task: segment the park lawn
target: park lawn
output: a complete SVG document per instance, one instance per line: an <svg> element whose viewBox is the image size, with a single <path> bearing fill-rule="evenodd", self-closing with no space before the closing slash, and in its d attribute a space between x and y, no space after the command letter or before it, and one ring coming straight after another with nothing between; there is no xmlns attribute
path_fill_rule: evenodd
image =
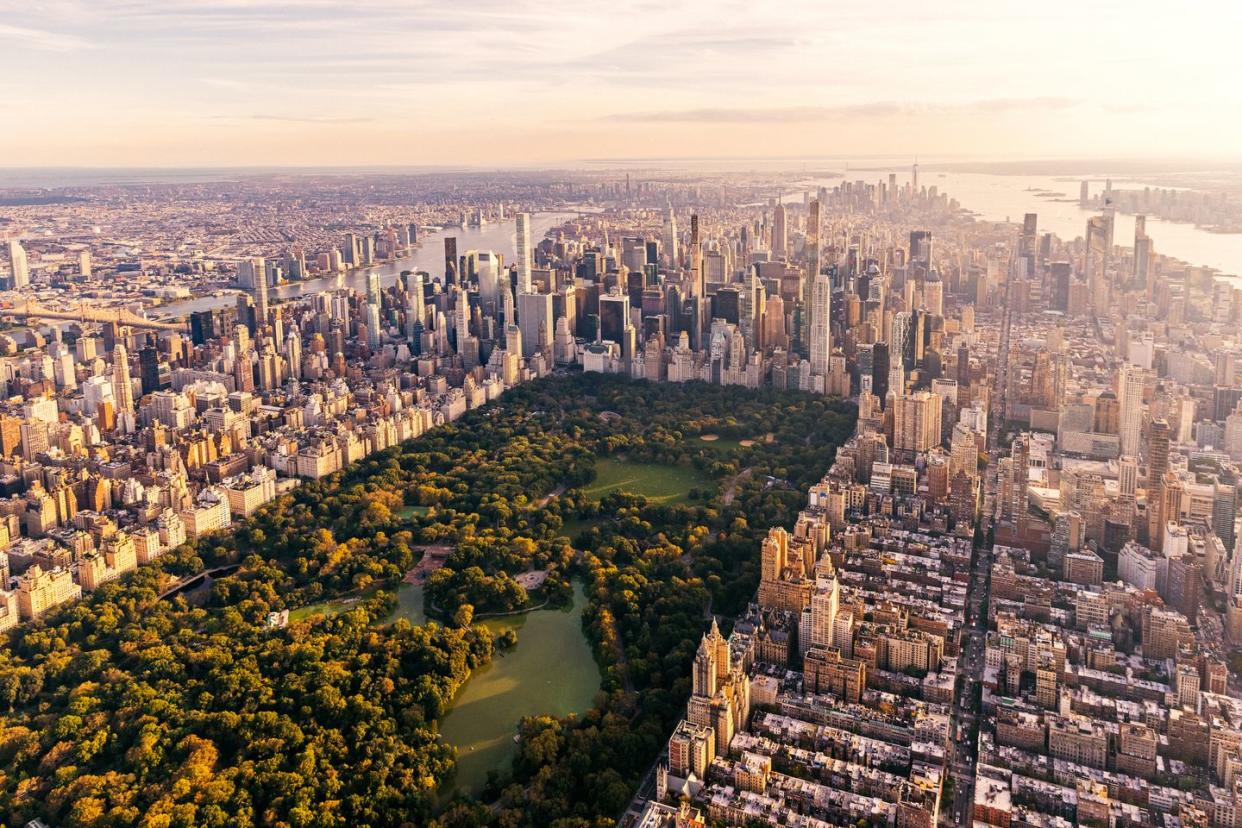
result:
<svg viewBox="0 0 1242 828"><path fill-rule="evenodd" d="M289 616L289 623L300 621L315 616L333 617L358 604L356 600L349 603L339 600L330 600L304 606L290 611Z"/></svg>
<svg viewBox="0 0 1242 828"><path fill-rule="evenodd" d="M634 462L613 458L602 458L596 461L596 479L582 490L591 499L598 500L616 490L644 496L657 503L670 504L688 502L688 491L693 488L705 489L711 486L712 481L692 466Z"/></svg>
<svg viewBox="0 0 1242 828"><path fill-rule="evenodd" d="M416 516L421 517L426 516L429 512L429 507L418 505L406 505L398 513L398 517L403 520L409 520Z"/></svg>

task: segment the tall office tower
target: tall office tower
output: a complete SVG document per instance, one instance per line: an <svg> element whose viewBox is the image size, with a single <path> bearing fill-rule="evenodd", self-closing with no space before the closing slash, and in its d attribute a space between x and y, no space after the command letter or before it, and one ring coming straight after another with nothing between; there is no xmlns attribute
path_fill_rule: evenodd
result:
<svg viewBox="0 0 1242 828"><path fill-rule="evenodd" d="M697 214L691 214L691 279L690 288L687 294L687 298L695 298L703 296L705 291L704 282L702 245L700 235L699 218Z"/></svg>
<svg viewBox="0 0 1242 828"><path fill-rule="evenodd" d="M539 293L518 293L518 323L521 331L522 343L522 357L529 359L549 343L554 329L553 302L551 294Z"/></svg>
<svg viewBox="0 0 1242 828"><path fill-rule="evenodd" d="M788 341L786 333L786 322L784 301L778 293L767 297L762 317L764 321L762 339L762 345L764 349L780 348L786 350L788 349Z"/></svg>
<svg viewBox="0 0 1242 828"><path fill-rule="evenodd" d="M1102 210L1102 217L1104 221L1105 233L1105 242L1106 256L1111 255L1115 242L1115 229L1116 207L1111 203L1111 198L1107 198L1104 206Z"/></svg>
<svg viewBox="0 0 1242 828"><path fill-rule="evenodd" d="M943 316L944 304L944 286L936 271L932 271L923 285L922 295L923 299L922 308L928 314L938 317Z"/></svg>
<svg viewBox="0 0 1242 828"><path fill-rule="evenodd" d="M455 284L457 277L458 260L457 251L456 237L445 237L444 242L445 270L445 287Z"/></svg>
<svg viewBox="0 0 1242 828"><path fill-rule="evenodd" d="M628 297L622 294L617 293L599 297L599 336L601 341L608 341L621 344L625 327L628 323L629 317L629 302Z"/></svg>
<svg viewBox="0 0 1242 828"><path fill-rule="evenodd" d="M382 324L380 318L380 309L379 305L367 302L366 309L367 343L369 348L373 351L378 350L381 343L381 334Z"/></svg>
<svg viewBox="0 0 1242 828"><path fill-rule="evenodd" d="M1148 288L1148 276L1153 253L1152 241L1147 235L1145 230L1146 222L1146 215L1138 215L1135 219L1135 235L1133 251L1133 269L1132 286L1139 289Z"/></svg>
<svg viewBox="0 0 1242 828"><path fill-rule="evenodd" d="M671 206L667 211L664 224L663 237L663 244L669 258L670 264L675 264L679 258L679 243L676 219Z"/></svg>
<svg viewBox="0 0 1242 828"><path fill-rule="evenodd" d="M1132 455L1122 455L1119 459L1119 471L1118 475L1119 491L1122 496L1132 497L1136 496L1138 475L1138 459Z"/></svg>
<svg viewBox="0 0 1242 828"><path fill-rule="evenodd" d="M820 204L817 198L808 204L808 220L806 232L807 257L808 261L808 274L801 293L801 298L804 305L809 305L810 291L814 279L820 272Z"/></svg>
<svg viewBox="0 0 1242 828"><path fill-rule="evenodd" d="M291 325L284 342L284 355L288 364L290 376L294 379L302 379L302 355L301 336L297 325Z"/></svg>
<svg viewBox="0 0 1242 828"><path fill-rule="evenodd" d="M1212 527L1213 531L1221 540L1228 551L1233 551L1236 535L1237 501L1237 491L1234 485L1217 483L1214 488L1213 498Z"/></svg>
<svg viewBox="0 0 1242 828"><path fill-rule="evenodd" d="M419 333L424 322L425 314L423 285L421 273L413 272L407 274L407 300L408 304L407 311L406 330L407 336L413 344L416 333L414 327L417 322L420 328Z"/></svg>
<svg viewBox="0 0 1242 828"><path fill-rule="evenodd" d="M912 179L911 184L913 196L917 196L919 189L919 182L918 178L919 166L916 160L912 166Z"/></svg>
<svg viewBox="0 0 1242 828"><path fill-rule="evenodd" d="M520 356L522 352L522 335L520 327L515 324L510 324L506 326L505 335L505 350L509 353Z"/></svg>
<svg viewBox="0 0 1242 828"><path fill-rule="evenodd" d="M1150 423L1147 445L1147 458L1149 485L1153 474L1161 479L1169 469L1169 450L1171 435L1170 427L1167 421L1163 419L1156 419Z"/></svg>
<svg viewBox="0 0 1242 828"><path fill-rule="evenodd" d="M1145 236L1135 241L1134 257L1133 287L1145 289L1150 288L1149 277L1154 251L1153 241Z"/></svg>
<svg viewBox="0 0 1242 828"><path fill-rule="evenodd" d="M464 287L459 286L455 292L455 300L454 319L456 338L456 348L458 353L462 353L469 335L468 327L470 315L468 295Z"/></svg>
<svg viewBox="0 0 1242 828"><path fill-rule="evenodd" d="M880 400L882 405L886 403L889 386L891 351L887 343L877 342L872 345L872 374L873 378L872 393Z"/></svg>
<svg viewBox="0 0 1242 828"><path fill-rule="evenodd" d="M831 337L830 333L832 284L829 276L821 274L814 277L812 293L809 347L809 357L812 376L827 376L831 352Z"/></svg>
<svg viewBox="0 0 1242 828"><path fill-rule="evenodd" d="M646 242L642 237L624 236L621 239L621 264L631 273L644 273L648 260Z"/></svg>
<svg viewBox="0 0 1242 828"><path fill-rule="evenodd" d="M158 349L152 345L147 345L139 350L140 383L144 393L154 392L160 388L159 371L159 358Z"/></svg>
<svg viewBox="0 0 1242 828"><path fill-rule="evenodd" d="M372 271L367 274L367 303L378 307L382 305L382 292L380 274L376 271Z"/></svg>
<svg viewBox="0 0 1242 828"><path fill-rule="evenodd" d="M912 313L905 311L894 314L889 341L892 367L899 367L904 371L909 371L915 366L915 320Z"/></svg>
<svg viewBox="0 0 1242 828"><path fill-rule="evenodd" d="M91 278L92 274L92 269L91 254L89 250L84 250L79 253L79 266L80 274L85 278Z"/></svg>
<svg viewBox="0 0 1242 828"><path fill-rule="evenodd" d="M255 279L253 291L257 326L261 329L265 326L268 319L269 299L267 275L265 266L258 265L264 260L257 259L254 266L258 268L254 275Z"/></svg>
<svg viewBox="0 0 1242 828"><path fill-rule="evenodd" d="M266 281L266 261L262 256L243 260L238 263L237 276L238 287L252 291L257 290L258 283Z"/></svg>
<svg viewBox="0 0 1242 828"><path fill-rule="evenodd" d="M516 243L515 247L517 259L517 289L518 295L531 292L532 250L531 246L530 217L528 213L523 212L516 215Z"/></svg>
<svg viewBox="0 0 1242 828"><path fill-rule="evenodd" d="M1166 522L1171 518L1178 517L1167 510L1165 491L1165 475L1169 468L1169 450L1171 431L1167 422L1162 419L1152 420L1149 428L1147 446L1147 519L1148 546L1158 550L1162 548Z"/></svg>
<svg viewBox="0 0 1242 828"><path fill-rule="evenodd" d="M1079 202L1080 208L1086 208L1089 203L1089 183L1086 179L1080 182L1080 189Z"/></svg>
<svg viewBox="0 0 1242 828"><path fill-rule="evenodd" d="M360 254L358 240L356 234L351 232L346 234L345 240L340 249L340 254L342 265L351 267L356 266L360 263Z"/></svg>
<svg viewBox="0 0 1242 828"><path fill-rule="evenodd" d="M762 347L764 301L764 293L762 285L752 270L742 277L742 284L739 294L739 329L745 342L746 352L750 353Z"/></svg>
<svg viewBox="0 0 1242 828"><path fill-rule="evenodd" d="M1019 247L1019 255L1025 260L1026 268L1025 277L1034 278L1036 274L1036 266L1038 250L1038 217L1036 213L1026 213L1024 216L1022 234Z"/></svg>
<svg viewBox="0 0 1242 828"><path fill-rule="evenodd" d="M922 390L911 394L897 394L894 401L892 446L895 456L900 462L911 462L921 453L926 452L940 444L942 435L941 420L943 400L937 395Z"/></svg>
<svg viewBox="0 0 1242 828"><path fill-rule="evenodd" d="M920 281L926 278L931 271L932 255L932 235L930 230L910 231L909 242L909 262L908 273L910 278Z"/></svg>
<svg viewBox="0 0 1242 828"><path fill-rule="evenodd" d="M123 344L117 343L112 352L113 363L113 393L117 406L118 413L133 412L134 402L127 350Z"/></svg>
<svg viewBox="0 0 1242 828"><path fill-rule="evenodd" d="M1142 420L1142 402L1145 371L1137 366L1127 365L1122 368L1118 392L1120 410L1119 414L1120 454L1137 456L1139 452Z"/></svg>
<svg viewBox="0 0 1242 828"><path fill-rule="evenodd" d="M774 258L780 258L787 255L787 223L786 210L783 204L779 203L775 206L773 219L771 251Z"/></svg>
<svg viewBox="0 0 1242 828"><path fill-rule="evenodd" d="M1011 478L1008 488L1010 502L1004 505L1005 517L1011 521L1020 532L1025 530L1027 511L1027 496L1029 480L1030 435L1023 433L1014 438L1012 445L1010 468Z"/></svg>
<svg viewBox="0 0 1242 828"><path fill-rule="evenodd" d="M1108 249L1108 238L1109 230L1107 220L1102 216L1092 216L1087 223L1083 270L1092 307L1098 313L1108 312L1109 296L1107 277Z"/></svg>
<svg viewBox="0 0 1242 828"><path fill-rule="evenodd" d="M9 241L8 248L12 277L12 288L21 288L29 285L30 281L28 258L25 250L19 240L14 239Z"/></svg>

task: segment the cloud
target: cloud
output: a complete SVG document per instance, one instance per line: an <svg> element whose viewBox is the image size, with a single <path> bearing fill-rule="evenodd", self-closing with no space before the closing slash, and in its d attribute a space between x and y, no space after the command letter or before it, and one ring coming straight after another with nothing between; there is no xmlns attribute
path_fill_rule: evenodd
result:
<svg viewBox="0 0 1242 828"><path fill-rule="evenodd" d="M1081 103L1077 99L1049 97L988 99L962 103L938 104L883 102L829 106L800 106L765 108L706 108L609 114L599 119L607 122L686 123L775 123L825 121L855 118L872 118L959 113L997 114L1004 112L1036 109L1055 110L1070 108Z"/></svg>
<svg viewBox="0 0 1242 828"><path fill-rule="evenodd" d="M64 52L75 51L89 47L89 43L84 39L74 35L33 28L0 23L0 40L16 41L21 46L45 51Z"/></svg>
<svg viewBox="0 0 1242 828"><path fill-rule="evenodd" d="M284 123L322 125L345 125L352 124L373 123L375 119L370 117L352 117L280 115L276 114L253 114L240 116L228 115L216 115L211 117L215 120L248 121L264 121Z"/></svg>
<svg viewBox="0 0 1242 828"><path fill-rule="evenodd" d="M250 116L252 120L308 124L349 124L370 123L375 120L370 117L344 117L322 116L288 116L259 114Z"/></svg>

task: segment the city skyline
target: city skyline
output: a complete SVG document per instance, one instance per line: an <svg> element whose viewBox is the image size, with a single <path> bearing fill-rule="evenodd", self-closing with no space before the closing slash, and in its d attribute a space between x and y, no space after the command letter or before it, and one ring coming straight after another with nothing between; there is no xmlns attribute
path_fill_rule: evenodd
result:
<svg viewBox="0 0 1242 828"><path fill-rule="evenodd" d="M1051 4L1037 14L960 2L929 9L903 1L880 15L868 7L822 9L814 4L657 4L633 0L591 10L563 4L471 2L450 8L375 0L343 8L318 0L149 3L121 0L94 3L60 0L31 7L6 0L0 32L0 103L23 127L0 135L0 155L12 166L345 165L531 165L609 158L814 156L826 153L1013 157L1237 157L1227 137L1238 122L1238 92L1223 87L1242 67L1228 40L1241 12L1216 6L1185 9L1171 20L1150 6Z"/></svg>

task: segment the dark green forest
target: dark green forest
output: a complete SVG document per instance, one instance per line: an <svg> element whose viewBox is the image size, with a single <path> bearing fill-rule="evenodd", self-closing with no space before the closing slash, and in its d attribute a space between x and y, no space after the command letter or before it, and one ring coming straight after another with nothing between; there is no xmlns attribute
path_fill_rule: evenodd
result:
<svg viewBox="0 0 1242 828"><path fill-rule="evenodd" d="M376 454L321 482L303 484L225 534L180 549L41 621L14 629L0 652L0 817L15 826L37 816L57 826L611 826L661 749L689 694L689 664L710 612L731 616L752 596L758 581L757 542L771 525L789 525L853 428L855 410L846 403L805 394L694 384L653 384L592 374L548 377L510 390L502 399L405 444ZM471 671L501 652L473 615L567 601L574 577L584 580L589 602L583 619L604 679L594 707L581 717L526 719L513 768L489 783L485 801L436 802L435 789L453 773L455 750L438 739L436 724ZM579 489L593 480L596 458L610 456L634 463L691 464L711 483L683 504L663 505L626 492L591 501ZM386 623L400 579L432 543L454 547L447 564L428 581L426 596L441 623ZM268 627L268 613L342 596L361 597L343 613ZM169 581L231 562L241 567L216 579L200 599L157 597ZM530 596L512 577L529 569L547 569L547 582ZM731 442L719 449L696 438L708 432Z"/></svg>

